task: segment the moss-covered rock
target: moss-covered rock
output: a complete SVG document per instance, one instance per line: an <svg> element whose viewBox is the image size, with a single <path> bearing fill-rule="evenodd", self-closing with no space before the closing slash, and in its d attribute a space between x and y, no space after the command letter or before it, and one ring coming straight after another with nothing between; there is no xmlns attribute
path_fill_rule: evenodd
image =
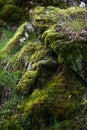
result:
<svg viewBox="0 0 87 130"><path fill-rule="evenodd" d="M65 10L63 9L56 8L52 6L48 7L37 7L33 10L34 9L30 10L30 20L37 30L38 32L42 33L49 28L56 24L62 26L67 25L69 28L69 26L72 27L72 25L77 28L81 25L85 26L84 24L86 21L86 13L87 13L86 9L82 8L84 9L81 9L77 7L76 9L73 7L70 8ZM81 22L80 20L81 18ZM73 23L74 21L74 25ZM76 21L76 25L75 23Z"/></svg>
<svg viewBox="0 0 87 130"><path fill-rule="evenodd" d="M85 13L86 15L86 10L82 9L84 10L77 9L76 12L72 7L70 11L73 9L73 11L68 13L68 11L69 9L66 10L67 17L71 18L67 20L62 22L59 24L54 26L43 33L42 37L44 40L45 45L52 48L56 53L58 56L58 61L61 62L65 62L65 64L66 64L75 71L78 75L82 77L82 78L86 83L86 71L84 66L86 62L86 44L87 40L86 35L87 35L86 26L86 20ZM81 20L80 22L81 16L85 18ZM80 17L76 15L80 13ZM75 23L75 19L77 19L77 20ZM72 21L72 22L69 21L73 20ZM73 14L73 18L72 16ZM65 54L66 52L66 56Z"/></svg>
<svg viewBox="0 0 87 130"><path fill-rule="evenodd" d="M76 40L78 41L74 41L69 44L65 45L67 46L61 49L61 54L60 53L61 57L60 55L61 58L63 56L65 63L73 70L85 81L83 82L87 82L86 75L86 61L87 63L86 58L86 50L87 46L86 45L86 41L82 40ZM64 54L65 53L66 51L66 55L61 55ZM68 52L68 56L67 54ZM67 49L64 49L65 48Z"/></svg>
<svg viewBox="0 0 87 130"><path fill-rule="evenodd" d="M50 82L48 82L45 89L41 90L36 89L32 94L30 98L29 97L29 101L25 104L24 111L26 119L26 121L30 120L29 128L32 129L32 128L37 130L43 127L50 126L48 125L52 122L55 122L55 119L60 122L64 121L62 120L67 120L77 113L79 109L79 104L82 97L83 93L84 84L81 82L79 82L79 80L76 76L73 71L72 71L66 67L65 67L60 74L56 73L50 80ZM32 126L32 124L35 124L35 126ZM66 73L69 72L69 74Z"/></svg>
<svg viewBox="0 0 87 130"><path fill-rule="evenodd" d="M38 51L43 48L42 43L41 45L40 41L36 41L38 42L35 42L31 43L33 42L28 42L21 50L21 51L15 54L11 59L10 63L13 69L17 70L18 69L24 70L22 69L27 70L28 70L29 63L30 65L32 61L33 63L33 59L31 62L31 56L35 53L36 49Z"/></svg>
<svg viewBox="0 0 87 130"><path fill-rule="evenodd" d="M31 15L30 19L33 25L34 25L38 32L42 33L48 28L52 26L52 24L55 24L56 23L58 18L56 17L59 9L54 7L47 7L49 8L41 7L37 7L33 10L30 10L30 17Z"/></svg>
<svg viewBox="0 0 87 130"><path fill-rule="evenodd" d="M6 52L11 54L12 53L13 54L19 50L20 50L21 47L20 42L20 38L21 38L24 31L24 29L28 24L29 23L24 23L18 30L12 39L10 39L10 40L3 50L3 51L7 51Z"/></svg>
<svg viewBox="0 0 87 130"><path fill-rule="evenodd" d="M34 28L33 27L30 23L26 22L25 23L21 25L12 39L10 39L10 40L3 50L5 52L9 54L15 54L17 52L21 50L21 49L28 41L29 40L36 38L36 33L34 32Z"/></svg>
<svg viewBox="0 0 87 130"><path fill-rule="evenodd" d="M24 50L26 51L22 51L24 52L18 57L21 58L18 63L18 65L23 65L18 68L27 71L20 81L16 88L17 92L18 90L20 94L24 94L28 93L26 94L33 92L34 89L37 88L41 89L53 73L56 71L57 65L58 64L56 59L52 57L53 52L52 51L51 49L47 49L43 48L44 47L40 44L35 43L32 47L32 44L29 44L29 50L25 50L26 48ZM28 76L28 77L26 76L27 74ZM22 55L23 54L25 55ZM16 69L16 66L15 67Z"/></svg>
<svg viewBox="0 0 87 130"><path fill-rule="evenodd" d="M37 7L30 11L30 15L31 23L24 23L18 30L14 36L7 44L4 49L0 53L0 69L5 70L10 75L13 71L13 83L9 79L8 87L11 88L10 97L5 103L5 96L3 99L3 103L1 107L0 116L0 125L2 130L11 129L36 130L44 129L46 130L51 129L49 130L55 129L64 130L64 129L68 130L77 129L75 130L82 129L87 129L86 124L87 120L85 117L87 116L86 112L87 104L87 79L86 72L87 64L86 66L87 58L86 53L87 45L86 47L87 37L87 25L86 23L87 19L86 15L87 11L86 7L82 9L78 8L70 8L65 10L53 7ZM14 74L18 71L19 73L21 70L21 74L18 78L18 80L14 79L18 77ZM28 38L22 42L25 35ZM2 88L1 90L1 97L2 95ZM80 124L82 125L75 125Z"/></svg>
<svg viewBox="0 0 87 130"><path fill-rule="evenodd" d="M22 93L25 94L30 93L35 89L33 88L37 85L35 84L38 73L37 71L28 71L30 72L26 72L23 76L19 83L16 87L17 91L19 91L22 95Z"/></svg>
<svg viewBox="0 0 87 130"><path fill-rule="evenodd" d="M52 48L56 53L58 56L58 61L60 62L64 62L71 68L80 76L81 76L84 81L86 82L86 71L84 66L86 65L86 47L87 49L86 44L87 40L86 36L87 32L86 29L84 29L80 30L80 33L78 29L78 31L71 31L71 28L69 31L67 36L67 31L69 28L64 29L64 31L61 27L61 32L56 32L56 30L57 29L60 29L56 27L56 29L55 28L55 27L53 28L48 30L44 32L43 36L45 45Z"/></svg>

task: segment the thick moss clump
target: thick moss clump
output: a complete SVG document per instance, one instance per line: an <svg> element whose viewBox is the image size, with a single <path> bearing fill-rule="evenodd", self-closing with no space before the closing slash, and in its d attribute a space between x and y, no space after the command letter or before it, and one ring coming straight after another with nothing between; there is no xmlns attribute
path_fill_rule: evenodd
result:
<svg viewBox="0 0 87 130"><path fill-rule="evenodd" d="M30 19L33 24L37 30L38 32L42 33L43 32L48 28L52 26L52 24L55 24L58 18L56 17L59 9L54 7L47 7L49 8L41 7L37 7L33 10L30 10L30 15L31 15Z"/></svg>
<svg viewBox="0 0 87 130"><path fill-rule="evenodd" d="M38 73L37 71L28 71L30 72L26 72L23 76L19 83L16 87L17 91L19 91L22 95L22 93L25 94L31 93L34 89L34 87L37 85L35 84Z"/></svg>
<svg viewBox="0 0 87 130"><path fill-rule="evenodd" d="M38 89L34 91L29 101L29 102L26 103L24 108L25 118L26 116L25 120L26 118L25 122L28 122L26 121L30 120L30 124L28 124L28 127L31 129L37 129L35 130L42 128L46 125L47 121L46 122L47 118L49 123L50 115L51 117L49 109L49 104L46 103L48 99L48 93L45 91L41 91L41 93ZM35 126L32 125L35 124ZM38 111L39 110L41 111Z"/></svg>

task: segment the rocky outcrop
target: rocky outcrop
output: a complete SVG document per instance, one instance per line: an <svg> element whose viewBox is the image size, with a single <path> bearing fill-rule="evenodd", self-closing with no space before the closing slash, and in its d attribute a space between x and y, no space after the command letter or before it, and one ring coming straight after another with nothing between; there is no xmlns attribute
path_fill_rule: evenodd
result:
<svg viewBox="0 0 87 130"><path fill-rule="evenodd" d="M62 130L67 129L86 129L86 106L87 108L86 101L87 103L86 95L87 77L86 70L87 66L86 62L87 62L86 54L87 44L86 46L87 40L87 15L86 17L87 11L86 7L82 9L73 7L66 9L61 9L50 6L48 7L37 7L34 9L30 10L30 23L24 23L18 30L14 36L7 44L4 49L0 52L1 56L0 61L0 68L2 68L2 71L6 71L10 75L14 73L13 80L9 80L8 86L11 88L10 97L6 103L3 97L3 105L0 113L2 120L0 121L0 125L2 130L11 129L27 130L54 129L58 129ZM75 125L79 123L81 125Z"/></svg>

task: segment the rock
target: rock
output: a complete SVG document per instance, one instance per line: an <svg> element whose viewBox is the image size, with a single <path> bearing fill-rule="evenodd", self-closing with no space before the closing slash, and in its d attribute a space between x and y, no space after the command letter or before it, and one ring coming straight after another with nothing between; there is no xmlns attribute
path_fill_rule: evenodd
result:
<svg viewBox="0 0 87 130"><path fill-rule="evenodd" d="M30 24L25 28L30 32L34 32L34 26L33 28L32 24Z"/></svg>
<svg viewBox="0 0 87 130"><path fill-rule="evenodd" d="M84 2L81 1L80 5L78 5L82 8L84 8L86 6Z"/></svg>
<svg viewBox="0 0 87 130"><path fill-rule="evenodd" d="M4 49L0 53L0 64L2 68L2 73L4 68L8 68L6 70L10 76L10 74L14 74L13 84L14 85L10 84L11 90L10 94L13 94L7 102L3 104L3 111L1 107L0 116L0 125L2 130L11 129L35 130L44 129L61 129L59 130L68 129L83 129L83 130L87 129L86 118L87 114L86 110L87 80L87 23L86 25L87 19L87 8L72 7L67 9L61 9L52 6L46 7L39 6L30 10L30 23L24 23L18 30L14 36L7 44ZM21 72L21 75L17 77L13 72L17 72ZM20 39L24 39L22 45ZM25 40L25 32L27 37L27 40ZM17 79L15 82L15 77Z"/></svg>

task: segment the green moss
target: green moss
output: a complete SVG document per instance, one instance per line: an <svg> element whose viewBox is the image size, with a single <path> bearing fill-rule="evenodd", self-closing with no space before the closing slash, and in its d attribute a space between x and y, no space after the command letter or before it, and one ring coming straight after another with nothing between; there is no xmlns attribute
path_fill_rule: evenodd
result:
<svg viewBox="0 0 87 130"><path fill-rule="evenodd" d="M39 59L37 59L37 55L34 60L35 61L30 60L32 61L31 68L30 70L26 72L18 84L16 88L17 90L17 92L18 90L20 94L25 94L29 92L29 93L33 93L31 92L36 88L43 88L43 86L52 74L52 73L56 71L56 67L57 63L54 59L50 58L49 58L46 60L40 59L44 57L39 57Z"/></svg>
<svg viewBox="0 0 87 130"><path fill-rule="evenodd" d="M21 14L23 13L22 9L21 9L18 7L14 5L8 4L6 4L3 8L2 12L1 13L1 18L7 22L11 24L14 24L12 23L17 24L18 24L21 19ZM9 17L9 18L8 19L8 17Z"/></svg>
<svg viewBox="0 0 87 130"><path fill-rule="evenodd" d="M60 120L62 120L67 119L68 115L70 118L70 115L74 114L73 113L78 111L78 107L83 94L83 90L84 84L78 81L80 80L77 78L76 77L72 71L65 67L65 68L62 72L60 76L56 75L51 79L50 83L47 84L49 95L50 97L51 95L51 99L53 96L52 104L54 104L50 106L53 106L52 111L54 116Z"/></svg>
<svg viewBox="0 0 87 130"><path fill-rule="evenodd" d="M10 62L10 66L15 70L20 70L18 69L25 70L26 70L28 66L31 61L31 59L30 61L31 57L35 51L41 48L42 48L42 46L40 42L38 40L37 42L33 42L32 44L32 42L28 42L26 46L25 44L20 51L14 55L13 56L12 58L11 56Z"/></svg>
<svg viewBox="0 0 87 130"><path fill-rule="evenodd" d="M86 63L85 65L86 61L86 51L87 47L85 43L87 42L85 41L80 41L82 40L78 41L79 40L71 42L71 45L70 43L65 45L66 46L62 46L64 47L62 48L60 53L60 57L62 57L65 63L72 69L86 82L87 81L85 75L85 71L87 71L83 68L86 67ZM65 54L66 52L66 56ZM63 53L63 57L62 55Z"/></svg>
<svg viewBox="0 0 87 130"><path fill-rule="evenodd" d="M79 8L78 6L76 9L75 7L71 7L65 10L68 15L72 18L72 17L75 19L77 18L80 18L81 19L83 15L83 17L85 17L86 12L87 11L86 8ZM80 15L79 15L80 14ZM83 14L84 14L84 15ZM74 17L73 16L74 16ZM81 17L80 16L81 16Z"/></svg>
<svg viewBox="0 0 87 130"><path fill-rule="evenodd" d="M38 7L34 10L31 10L30 12L31 16L32 14L31 21L33 21L33 25L36 27L37 31L42 33L43 32L48 28L52 26L51 25L55 23L57 20L56 16L57 14L57 10L59 9L55 8L52 8L50 7L46 9L47 8L42 7Z"/></svg>
<svg viewBox="0 0 87 130"><path fill-rule="evenodd" d="M86 81L85 72L83 68L84 68L82 64L86 63L86 54L85 52L86 48L86 44L85 44L87 39L86 39L85 35L86 31L86 26L84 26L86 21L85 17L86 9L80 10L80 8L76 10L75 8L70 8L71 12L70 14L69 12L68 14L68 9L66 9L66 12L68 20L63 21L64 23L64 25L62 25L62 22L57 25L56 25L51 28L50 28L42 34L42 38L44 39L44 44L48 47L52 48L58 56L58 61L63 63L64 62L77 73ZM81 12L81 16L84 16L84 19L80 20L80 17L76 17L76 14L79 14L79 16ZM83 29L85 33L84 34L80 34L83 33ZM73 15L73 17L71 17L71 13ZM72 20L70 23L70 19ZM60 13L62 11L61 9ZM75 17L75 19L72 18ZM84 47L85 49L85 50L83 49ZM63 55L63 56L61 55L62 53ZM83 44L84 42L84 46Z"/></svg>
<svg viewBox="0 0 87 130"><path fill-rule="evenodd" d="M63 41L67 39L67 38L66 34L62 32L60 33L59 34L56 30L56 27L55 26L49 29L43 33L42 37L44 40L44 42L46 46L55 47L56 47L56 43L58 46L58 43L62 42L63 39ZM53 48L52 48L52 49L56 50ZM63 29L62 30L63 32ZM54 43L54 46L53 45Z"/></svg>
<svg viewBox="0 0 87 130"><path fill-rule="evenodd" d="M0 121L1 125L0 123L1 127L1 129L6 130L13 129L14 127L14 130L19 130L17 129L24 130L20 120L23 118L21 117L17 114L16 114L14 115L7 120L4 121L4 124L2 120L2 124Z"/></svg>
<svg viewBox="0 0 87 130"><path fill-rule="evenodd" d="M86 21L86 17L85 17L87 12L85 7L85 9L84 9L72 7L68 9L66 9L66 10L53 7L48 7L46 8L42 7L38 7L35 9L30 11L30 15L32 15L31 18L31 22L32 20L33 24L36 28L38 32L42 33L47 30L47 29L51 27L56 23L59 23L57 24L64 22L66 23L64 24L70 23L70 24L72 23L72 26L75 26L72 22L74 21L72 20L77 21L78 21L78 24L81 18L81 21L85 21L86 23L85 19ZM82 25L82 22L81 23ZM83 24L84 26L84 23Z"/></svg>
<svg viewBox="0 0 87 130"><path fill-rule="evenodd" d="M27 72L26 72L20 80L20 81L16 87L15 89L21 94L28 94L29 95L35 88L36 79L38 75L38 71L29 71Z"/></svg>
<svg viewBox="0 0 87 130"><path fill-rule="evenodd" d="M77 16L77 14L81 13L81 17L84 13L84 18L86 12L86 8L83 9L77 8L77 10L74 8L64 10L58 8L50 7L37 7L30 11L30 16L32 13L31 20L32 24L33 24L37 31L42 37L41 41L38 40L36 36L36 32L31 34L31 38L27 39L27 43L24 43L20 48L19 40L23 34L28 23L24 23L19 29L15 35L0 54L1 54L0 59L1 63L5 58L6 62L2 64L3 68L6 69L6 64L10 62L10 69L7 69L9 71L7 77L11 76L8 85L13 85L12 92L15 95L11 97L3 107L1 110L0 115L2 119L0 122L2 129L13 129L36 130L40 129L49 130L46 128L53 129L70 129L74 127L76 129L80 128L75 124L81 123L80 116L86 111L83 100L86 100L86 88L86 84L83 83L86 81L86 65L87 61L86 50L87 49L86 44L87 40L86 35L86 26L83 25L86 19L82 19L80 23L80 17ZM19 77L19 74L13 73L10 75L12 71L16 71L21 69L22 73ZM55 119L59 126L55 127ZM4 79L6 86L6 77L0 80ZM15 82L15 84L12 84L13 79ZM6 54L3 58L2 54ZM2 87L1 89L1 97L2 95ZM76 25L74 24L76 20ZM49 125L52 124L52 127ZM44 40L44 44L42 43Z"/></svg>
<svg viewBox="0 0 87 130"><path fill-rule="evenodd" d="M28 24L27 22L21 25L16 33L12 39L10 39L10 40L4 48L3 51L7 52L9 54L13 54L17 52L17 51L21 49L21 46L19 40L21 37L23 33L24 29Z"/></svg>
<svg viewBox="0 0 87 130"><path fill-rule="evenodd" d="M19 55L17 61L16 68L19 64L20 69L21 68L25 67L26 68L30 62L33 62L33 60L31 60L32 55L37 51L38 51L43 48L42 47L42 46L39 41L32 43L28 43L28 44L24 46ZM25 66L22 67L23 64ZM20 65L21 64L21 67Z"/></svg>
<svg viewBox="0 0 87 130"><path fill-rule="evenodd" d="M66 67L65 67L59 75L56 72L55 76L54 74L48 83L46 84L46 88L41 89L43 90L36 89L29 98L29 99L26 103L24 108L25 118L25 122L29 121L30 122L28 125L28 126L31 130L32 128L36 130L42 128L43 128L50 124L51 120L53 122L55 122L54 119L61 122L66 119L67 120L73 115L77 113L78 113L79 105L81 99L83 94L83 90L84 84L81 82L79 80L76 76L71 70ZM32 126L32 124L35 124L35 126ZM67 73L68 71L68 75Z"/></svg>
<svg viewBox="0 0 87 130"><path fill-rule="evenodd" d="M35 89L34 92L33 92L31 97L30 98L29 102L27 102L24 109L25 113L26 116L27 114L30 110L31 110L33 106L42 102L48 98L48 93L45 91L40 91L39 89Z"/></svg>
<svg viewBox="0 0 87 130"><path fill-rule="evenodd" d="M25 104L24 111L26 119L26 121L29 120L30 122L30 124L28 124L28 128L32 129L36 129L36 130L41 128L45 127L45 126L49 120L47 122L47 118L51 118L50 117L49 105L46 103L48 98L48 93L45 91L43 91L35 90L30 98L30 100ZM34 126L32 125L35 124Z"/></svg>

